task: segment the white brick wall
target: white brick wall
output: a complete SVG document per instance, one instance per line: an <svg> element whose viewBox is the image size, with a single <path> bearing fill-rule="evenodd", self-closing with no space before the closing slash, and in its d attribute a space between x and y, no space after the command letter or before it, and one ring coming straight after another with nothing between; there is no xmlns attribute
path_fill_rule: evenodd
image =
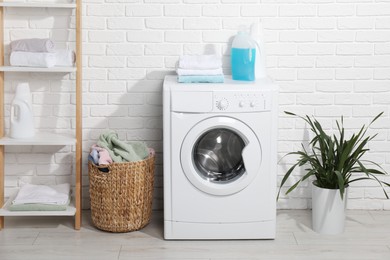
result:
<svg viewBox="0 0 390 260"><path fill-rule="evenodd" d="M209 53L214 50L223 56L225 74L230 73L229 57L230 53L229 44L239 25L262 20L264 29L268 74L280 84L280 96L278 158L298 148L305 137L305 126L300 122L283 114L284 110L317 116L327 128L335 127L334 118L343 115L350 130L355 130L363 123L368 123L378 112L385 111L384 116L373 127L372 132L378 132L378 136L370 145L371 152L367 158L377 161L385 170L390 171L390 2L373 0L245 0L83 0L83 58L84 72L83 118L84 158L85 165L89 146L94 143L104 129L111 128L117 131L122 139L144 141L157 150L155 209L162 209L162 105L161 100L162 80L166 74L174 74L174 67L179 55ZM73 86L68 75L49 75L48 80L40 74L23 75L12 73L6 73L6 104L9 106L16 84L29 76L33 95L34 111L38 128L63 132L72 132L74 121L71 116L74 101ZM69 148L28 147L24 148L7 147L6 166L6 191L8 195L22 181L44 182L72 180L73 160ZM69 10L14 9L10 8L5 13L6 26L5 41L29 37L52 37L61 46L74 46L74 33L67 28L74 28L74 17L68 20ZM380 188L372 182L361 182L351 186L349 208L358 209L390 209L390 202L385 200ZM278 203L279 208L306 208L311 206L310 185L303 185L289 196L283 196ZM278 166L278 182L289 165L294 162L293 158L284 158ZM87 170L84 166L84 205L88 207L88 185ZM295 171L295 179L301 175L302 171ZM4 110L9 114L9 107Z"/></svg>

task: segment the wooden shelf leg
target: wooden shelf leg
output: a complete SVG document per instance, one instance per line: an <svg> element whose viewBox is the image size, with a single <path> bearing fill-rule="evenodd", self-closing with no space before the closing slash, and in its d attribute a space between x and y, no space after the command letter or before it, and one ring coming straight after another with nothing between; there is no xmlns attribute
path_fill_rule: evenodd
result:
<svg viewBox="0 0 390 260"><path fill-rule="evenodd" d="M0 206L3 207L4 203L4 146L0 146L0 168L1 166L0 173ZM0 218L0 230L4 228L4 218L2 215ZM2 119L3 121L3 118Z"/></svg>
<svg viewBox="0 0 390 260"><path fill-rule="evenodd" d="M77 0L76 3L77 4L76 9L76 65L77 69L76 74L76 140L77 138L76 147L76 200L76 208L75 225L75 229L78 230L81 228L81 221L82 217L81 213L82 207L82 0Z"/></svg>
<svg viewBox="0 0 390 260"><path fill-rule="evenodd" d="M82 185L81 181L82 177L82 168L81 149L81 145L79 141L78 141L76 145L76 175L75 196L75 205L76 209L75 220L75 228L76 230L80 230L82 221L82 216L81 212L82 208Z"/></svg>
<svg viewBox="0 0 390 260"><path fill-rule="evenodd" d="M4 72L0 72L0 137L4 137ZM5 183L4 178L4 146L0 146L0 207L3 207L4 203L4 187ZM0 34L0 66L4 66L4 39L3 30L4 26L3 19L4 11L2 6L0 9L0 25L2 29L1 33ZM0 218L0 229L4 229L4 218L2 215Z"/></svg>

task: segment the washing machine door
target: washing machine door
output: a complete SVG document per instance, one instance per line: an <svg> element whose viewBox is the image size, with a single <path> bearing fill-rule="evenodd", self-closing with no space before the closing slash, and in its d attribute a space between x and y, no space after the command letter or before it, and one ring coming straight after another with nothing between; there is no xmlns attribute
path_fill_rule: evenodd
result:
<svg viewBox="0 0 390 260"><path fill-rule="evenodd" d="M198 189L206 193L214 195L229 195L240 191L249 185L259 172L262 157L260 142L252 129L242 122L234 118L222 116L207 118L195 125L188 133L183 141L181 149L181 164L184 172L189 181Z"/></svg>

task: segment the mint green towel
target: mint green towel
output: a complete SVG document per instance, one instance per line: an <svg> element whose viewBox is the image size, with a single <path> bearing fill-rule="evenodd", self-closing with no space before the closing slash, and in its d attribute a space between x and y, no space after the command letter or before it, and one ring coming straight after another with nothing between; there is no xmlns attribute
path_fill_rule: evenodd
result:
<svg viewBox="0 0 390 260"><path fill-rule="evenodd" d="M136 141L130 142L127 143L119 140L116 132L112 131L108 131L102 134L101 134L97 143L98 146L107 150L111 157L114 162L131 162L145 159L149 156L149 152L148 148L145 143Z"/></svg>
<svg viewBox="0 0 390 260"><path fill-rule="evenodd" d="M67 203L64 205L50 204L34 203L18 204L16 205L12 204L7 208L11 211L65 211L70 203L70 198Z"/></svg>
<svg viewBox="0 0 390 260"><path fill-rule="evenodd" d="M178 78L178 82L181 83L223 83L224 81L224 76L222 75L179 75Z"/></svg>

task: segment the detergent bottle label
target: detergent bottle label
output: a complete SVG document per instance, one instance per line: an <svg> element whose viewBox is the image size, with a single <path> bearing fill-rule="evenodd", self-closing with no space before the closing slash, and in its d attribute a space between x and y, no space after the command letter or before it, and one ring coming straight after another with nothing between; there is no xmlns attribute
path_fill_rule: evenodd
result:
<svg viewBox="0 0 390 260"><path fill-rule="evenodd" d="M232 76L233 80L252 81L256 80L255 79L255 71L256 53L256 49L254 48L235 48L233 47L231 51L231 56Z"/></svg>

